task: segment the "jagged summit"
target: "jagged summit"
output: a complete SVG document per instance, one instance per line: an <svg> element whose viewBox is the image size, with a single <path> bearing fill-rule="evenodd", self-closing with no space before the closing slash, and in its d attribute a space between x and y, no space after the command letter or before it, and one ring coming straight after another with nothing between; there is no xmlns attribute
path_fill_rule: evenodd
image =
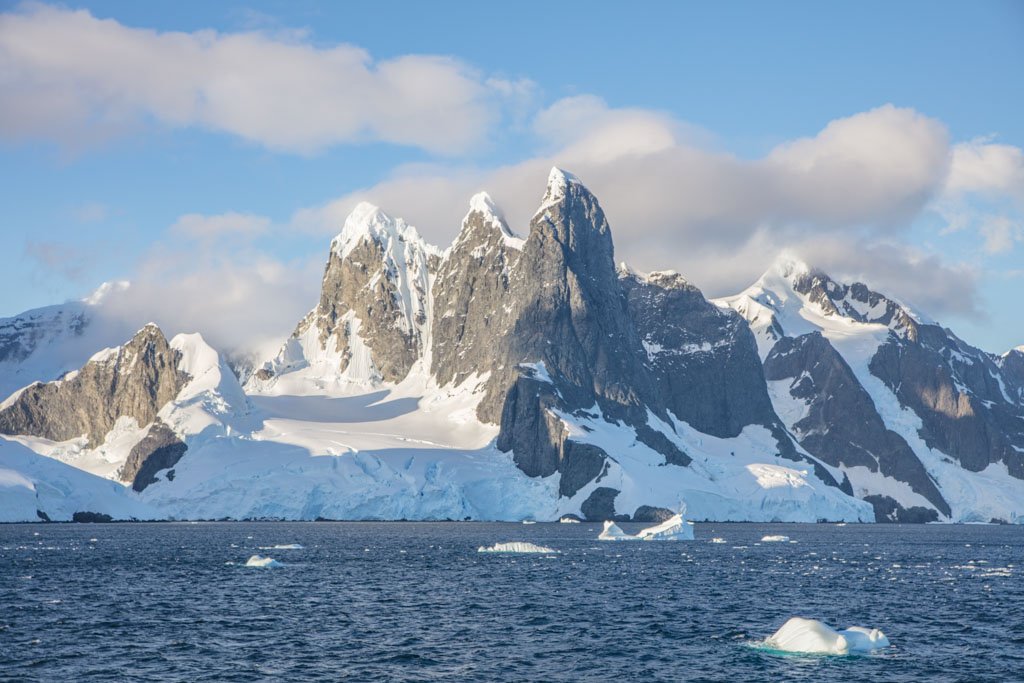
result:
<svg viewBox="0 0 1024 683"><path fill-rule="evenodd" d="M541 205L535 213L535 217L542 215L552 207L565 202L568 197L575 195L588 197L596 203L596 200L579 178L573 174L556 167L551 168Z"/></svg>
<svg viewBox="0 0 1024 683"><path fill-rule="evenodd" d="M463 228L456 240L458 242L463 241L476 225L472 220L475 215L479 215L481 225L498 231L502 237L506 246L518 250L522 248L523 240L510 229L501 211L487 192L479 192L471 197L469 204L470 208L462 222Z"/></svg>
<svg viewBox="0 0 1024 683"><path fill-rule="evenodd" d="M562 192L571 184L577 184L582 186L583 184L579 177L572 173L564 170L554 165L550 170L547 185L547 191L552 193L562 191Z"/></svg>
<svg viewBox="0 0 1024 683"><path fill-rule="evenodd" d="M681 274L675 270L667 269L668 270L653 271L642 277L646 282L657 285L665 289L672 289L689 288L693 287L687 279Z"/></svg>
<svg viewBox="0 0 1024 683"><path fill-rule="evenodd" d="M395 242L410 243L418 246L431 254L439 255L440 251L435 247L426 243L421 237L416 229L401 218L393 217L374 204L364 201L356 205L347 218L341 231L332 241L331 250L343 258L347 257L359 244L369 238L386 250Z"/></svg>
<svg viewBox="0 0 1024 683"><path fill-rule="evenodd" d="M901 304L858 283L844 284L791 253L781 254L754 287L716 306L676 271L637 272L615 261L611 228L597 198L573 174L554 168L525 240L516 241L495 201L483 191L471 197L458 237L443 254L424 244L415 229L370 202L357 205L330 246L318 302L275 356L250 376L245 395L227 366L197 333L167 340L152 323L115 349L57 372L36 373L24 359L59 335L74 339L91 314L107 322L82 301L0 322L0 379L23 389L0 407L0 459L9 467L14 446L126 483L170 518L555 519L567 513L590 519L662 519L683 500L697 519L758 520L1024 521L1024 348L996 357L971 347L940 327L915 321ZM53 510L28 497L16 520Z"/></svg>

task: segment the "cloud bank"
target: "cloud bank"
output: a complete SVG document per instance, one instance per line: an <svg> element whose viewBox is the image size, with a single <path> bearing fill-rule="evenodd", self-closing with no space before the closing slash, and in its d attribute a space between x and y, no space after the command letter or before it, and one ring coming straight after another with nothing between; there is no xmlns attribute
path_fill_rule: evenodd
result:
<svg viewBox="0 0 1024 683"><path fill-rule="evenodd" d="M986 190L1002 193L1015 186L1002 170L1006 151L981 150L982 161L966 156L962 145L951 145L945 125L914 110L887 105L827 123L817 134L779 144L759 158L744 159L708 145L710 137L665 114L643 110L609 108L598 97L584 96L562 100L536 115L534 129L550 150L524 161L490 170L452 165L405 166L383 182L318 206L297 211L290 224L293 229L327 235L335 233L357 201L369 200L417 225L428 238L443 246L455 238L469 195L484 188L493 195L514 229L524 233L543 192L543 183L551 164L576 172L599 198L612 224L618 258L642 270L671 268L682 272L711 296L735 293L757 278L781 250L790 250L839 277L858 278L935 314L978 316L977 271L963 263L949 263L903 241L912 223L939 203ZM987 239L997 247L1005 244L999 225Z"/></svg>
<svg viewBox="0 0 1024 683"><path fill-rule="evenodd" d="M197 127L230 134L278 151L312 153L340 143L377 141L418 147L440 154L458 154L484 141L500 118L507 100L529 95L530 83L489 77L454 58L434 55L406 55L378 61L358 46L343 44L325 48L315 46L298 33L161 32L130 27L83 12L29 3L16 12L0 14L0 90L0 135L11 140L32 137L81 145L154 123L173 128Z"/></svg>

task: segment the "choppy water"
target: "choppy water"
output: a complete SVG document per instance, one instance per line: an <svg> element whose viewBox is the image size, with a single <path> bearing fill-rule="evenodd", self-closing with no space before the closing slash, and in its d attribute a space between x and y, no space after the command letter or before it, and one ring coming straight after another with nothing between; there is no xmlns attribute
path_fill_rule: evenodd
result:
<svg viewBox="0 0 1024 683"><path fill-rule="evenodd" d="M1024 681L1024 529L1019 527L699 524L694 543L597 543L598 525L443 523L206 523L200 524L0 525L0 680L26 681L476 680L480 681L707 680ZM817 617L837 627L860 625L883 628L894 646L879 655L835 658L773 655L750 646L794 615ZM560 549L554 557L477 554L476 547L516 539ZM246 559L259 552L285 564L272 570L244 567ZM786 534L796 543L758 543L765 534ZM259 547L294 543L304 548L263 550Z"/></svg>

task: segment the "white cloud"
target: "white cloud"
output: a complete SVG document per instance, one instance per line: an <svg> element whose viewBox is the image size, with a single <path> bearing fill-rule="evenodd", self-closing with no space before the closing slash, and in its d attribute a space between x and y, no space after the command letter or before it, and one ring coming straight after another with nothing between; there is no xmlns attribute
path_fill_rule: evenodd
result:
<svg viewBox="0 0 1024 683"><path fill-rule="evenodd" d="M309 153L340 143L378 141L415 146L443 154L460 153L483 141L500 116L503 101L529 95L530 82L487 78L460 61L443 56L409 55L378 61L354 45L314 46L300 33L161 32L129 27L111 19L98 19L89 13L30 4L15 12L0 14L0 91L0 135L12 139L38 137L76 144L117 134L152 121L171 127L194 126L229 133L273 149Z"/></svg>
<svg viewBox="0 0 1024 683"><path fill-rule="evenodd" d="M444 247L455 237L471 194L485 188L501 206L513 229L523 233L540 201L548 169L555 164L576 172L599 198L612 226L618 258L642 270L676 268L713 297L736 292L753 281L782 249L800 244L811 257L820 257L822 267L843 266L842 272L852 272L851 260L838 258L844 251L871 255L857 260L858 272L911 294L908 299L928 300L936 316L945 311L969 313L975 305L973 278L964 279L962 270L894 245L893 241L942 189L948 168L949 146L944 126L914 111L887 106L831 122L819 134L780 145L760 159L746 160L707 147L710 136L653 111L609 109L599 98L580 96L560 101L537 116L535 127L553 150L513 165L487 169L433 165L406 166L383 182L295 214L291 227L325 236L337 232L347 214L359 200L369 200L417 225L426 238ZM938 296L928 296L920 282L933 282ZM919 266L896 267L902 258ZM948 293L954 282L967 291Z"/></svg>
<svg viewBox="0 0 1024 683"><path fill-rule="evenodd" d="M244 245L238 250L198 249L193 245L166 243L154 247L128 274L132 283L128 289L113 293L106 298L102 310L104 325L124 336L148 322L155 322L169 335L185 332L200 332L210 344L234 357L253 355L262 359L273 354L292 331L299 319L316 303L323 256L286 260Z"/></svg>
<svg viewBox="0 0 1024 683"><path fill-rule="evenodd" d="M683 273L711 297L735 293L750 284L783 249L793 249L837 277L860 279L933 315L978 316L977 270L900 242L907 225L946 190L951 154L944 126L914 111L886 106L829 123L816 135L782 144L759 159L742 159L707 146L707 136L657 112L611 110L597 98L579 97L558 102L535 119L534 126L551 150L514 164L492 168L444 164L406 165L383 182L295 212L286 228L323 237L323 247L301 263L297 273L268 253L253 250L246 241L269 230L269 220L252 214L184 215L171 230L171 236L194 238L200 248L157 250L137 270L132 298L139 312L158 300L158 314L179 330L203 329L220 348L240 348L253 337L264 352L282 339L314 301L328 237L336 233L357 201L369 200L416 225L427 239L444 247L455 237L472 194L485 188L497 200L513 228L523 234L541 199L548 170L553 163L576 172L598 196L612 226L618 257L643 270L673 268ZM225 234L243 243L242 248L215 250L212 239ZM1007 235L992 227L991 247L1004 248Z"/></svg>
<svg viewBox="0 0 1024 683"><path fill-rule="evenodd" d="M215 215L189 214L181 216L170 228L171 233L192 239L201 240L215 239L227 235L256 236L266 231L270 225L270 220L262 216L233 212L229 212L222 214Z"/></svg>
<svg viewBox="0 0 1024 683"><path fill-rule="evenodd" d="M951 165L946 187L947 193L954 196L973 193L1012 197L1024 204L1024 152L1021 148L1009 145L992 143L986 138L979 138L971 141L957 144L952 148Z"/></svg>
<svg viewBox="0 0 1024 683"><path fill-rule="evenodd" d="M984 250L991 255L1011 251L1017 243L1024 243L1024 226L1007 216L996 215L987 217L979 223L979 230L984 240Z"/></svg>

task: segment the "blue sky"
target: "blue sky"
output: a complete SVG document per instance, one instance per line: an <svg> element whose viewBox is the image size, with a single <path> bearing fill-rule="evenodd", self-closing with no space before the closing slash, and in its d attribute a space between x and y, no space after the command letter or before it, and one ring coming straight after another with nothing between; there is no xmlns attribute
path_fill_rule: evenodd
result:
<svg viewBox="0 0 1024 683"><path fill-rule="evenodd" d="M785 248L841 276L859 277L920 307L976 344L996 352L1024 342L1020 311L1024 282L1024 116L1024 5L1017 3L653 3L632 9L613 3L254 3L68 2L61 5L4 4L0 32L0 98L1 236L11 264L0 272L0 316L85 295L106 279L131 279L139 307L168 327L195 327L230 346L243 334L272 338L285 333L313 302L328 241L354 202L365 197L419 226L426 237L442 245L453 237L471 192L487 188L520 230L542 192L547 167L555 162L579 173L609 211L619 255L644 269L675 268L714 296L743 289Z"/></svg>

